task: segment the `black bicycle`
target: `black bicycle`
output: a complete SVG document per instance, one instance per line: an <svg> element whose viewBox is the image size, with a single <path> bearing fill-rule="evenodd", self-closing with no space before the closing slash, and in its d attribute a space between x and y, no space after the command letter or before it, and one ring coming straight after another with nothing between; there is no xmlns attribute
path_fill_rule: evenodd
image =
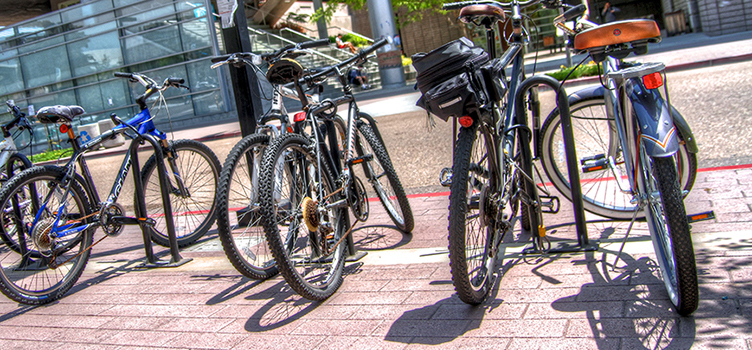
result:
<svg viewBox="0 0 752 350"><path fill-rule="evenodd" d="M358 221L365 221L369 216L368 191L355 170L361 168L363 177L370 184L397 228L406 233L413 229L414 221L408 200L375 125L364 121L364 114L360 113L342 68L365 61L370 53L387 43L381 40L355 56L334 66L318 69L316 73L307 72L294 60L282 57L273 67L281 65L286 75L271 73L280 84L293 83L304 106L305 118L301 132L285 134L272 141L264 152L259 183L260 213L268 244L282 274L291 287L303 297L314 300L323 300L332 295L341 285L346 249L354 253L354 243L350 234ZM318 102L310 101L302 89L308 82L335 75L343 87L343 96ZM334 122L338 106L348 104L345 139L339 141ZM351 225L348 207L357 221ZM344 147L331 147L340 144Z"/></svg>

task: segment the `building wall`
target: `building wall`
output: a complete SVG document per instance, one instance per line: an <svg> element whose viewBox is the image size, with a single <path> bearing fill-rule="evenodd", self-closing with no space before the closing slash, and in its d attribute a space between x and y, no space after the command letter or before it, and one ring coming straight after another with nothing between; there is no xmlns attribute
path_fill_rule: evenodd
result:
<svg viewBox="0 0 752 350"><path fill-rule="evenodd" d="M711 36L727 34L744 31L752 30L752 0L698 0L698 7L703 31Z"/></svg>
<svg viewBox="0 0 752 350"><path fill-rule="evenodd" d="M163 110L153 119L158 126L173 125L177 127L195 124L198 119L228 112L225 105L218 72L211 69L210 58L217 53L217 42L213 34L214 21L209 19L206 2L171 0L98 0L76 5L0 29L0 101L13 100L18 106L29 110L30 114L46 105L81 105L87 113L76 119L73 125L86 124L109 118L110 113L115 113L122 118L129 118L139 111L134 99L145 90L140 84L133 84L124 79L114 77L113 72L137 72L146 74L159 82L168 77L184 78L191 91L171 89L164 92L172 123L167 118L167 112ZM59 137L54 126L36 125L35 130L35 144L42 146L55 144L47 139ZM1 113L0 122L10 119L10 113ZM34 151L43 149L35 145Z"/></svg>

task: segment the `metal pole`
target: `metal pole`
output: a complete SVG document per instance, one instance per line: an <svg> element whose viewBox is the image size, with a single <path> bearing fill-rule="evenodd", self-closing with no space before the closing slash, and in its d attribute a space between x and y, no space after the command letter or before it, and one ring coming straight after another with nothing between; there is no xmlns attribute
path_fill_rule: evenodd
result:
<svg viewBox="0 0 752 350"><path fill-rule="evenodd" d="M235 98L236 107L242 135L246 136L255 132L257 116L259 116L263 113L258 86L255 75L251 69L244 66L240 68L235 68L231 71L230 75ZM239 0L238 8L234 15L234 26L227 28L223 28L221 33L224 41L227 53L244 52L252 52L252 46L243 4L244 0Z"/></svg>
<svg viewBox="0 0 752 350"><path fill-rule="evenodd" d="M394 44L394 40L397 34L392 5L390 0L367 0L368 11L374 40L378 40L382 38L387 38L388 44L377 50L377 51L382 88L390 88L405 86L405 80L401 60L401 51Z"/></svg>

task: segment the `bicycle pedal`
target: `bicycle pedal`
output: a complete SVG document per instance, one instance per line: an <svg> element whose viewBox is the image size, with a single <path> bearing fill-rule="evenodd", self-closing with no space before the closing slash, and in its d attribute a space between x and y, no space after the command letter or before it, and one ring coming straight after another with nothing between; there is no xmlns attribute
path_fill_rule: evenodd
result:
<svg viewBox="0 0 752 350"><path fill-rule="evenodd" d="M352 166L352 165L361 163L365 161L368 162L372 160L373 158L373 154L369 154L359 157L355 157L348 160L348 166Z"/></svg>
<svg viewBox="0 0 752 350"><path fill-rule="evenodd" d="M699 213L700 214L695 214L689 215L687 216L689 223L691 223L715 219L714 211L711 210L711 211Z"/></svg>
<svg viewBox="0 0 752 350"><path fill-rule="evenodd" d="M604 170L608 168L608 159L602 158L601 159L593 160L589 161L587 165L583 162L582 172L587 173L595 171Z"/></svg>
<svg viewBox="0 0 752 350"><path fill-rule="evenodd" d="M540 196L540 207L542 213L555 214L559 213L560 206L560 202L558 197L554 196Z"/></svg>
<svg viewBox="0 0 752 350"><path fill-rule="evenodd" d="M581 165L585 165L586 163L594 161L604 160L606 159L606 155L604 154L597 154L597 155L586 157L581 158L580 161Z"/></svg>

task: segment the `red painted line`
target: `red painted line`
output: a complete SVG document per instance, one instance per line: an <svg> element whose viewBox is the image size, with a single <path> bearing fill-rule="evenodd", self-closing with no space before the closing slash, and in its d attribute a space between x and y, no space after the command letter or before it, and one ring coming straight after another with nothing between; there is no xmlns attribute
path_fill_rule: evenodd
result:
<svg viewBox="0 0 752 350"><path fill-rule="evenodd" d="M724 166L705 168L703 168L696 170L699 172L718 171L723 170L730 170L741 169L752 168L752 164L744 164L740 165Z"/></svg>

